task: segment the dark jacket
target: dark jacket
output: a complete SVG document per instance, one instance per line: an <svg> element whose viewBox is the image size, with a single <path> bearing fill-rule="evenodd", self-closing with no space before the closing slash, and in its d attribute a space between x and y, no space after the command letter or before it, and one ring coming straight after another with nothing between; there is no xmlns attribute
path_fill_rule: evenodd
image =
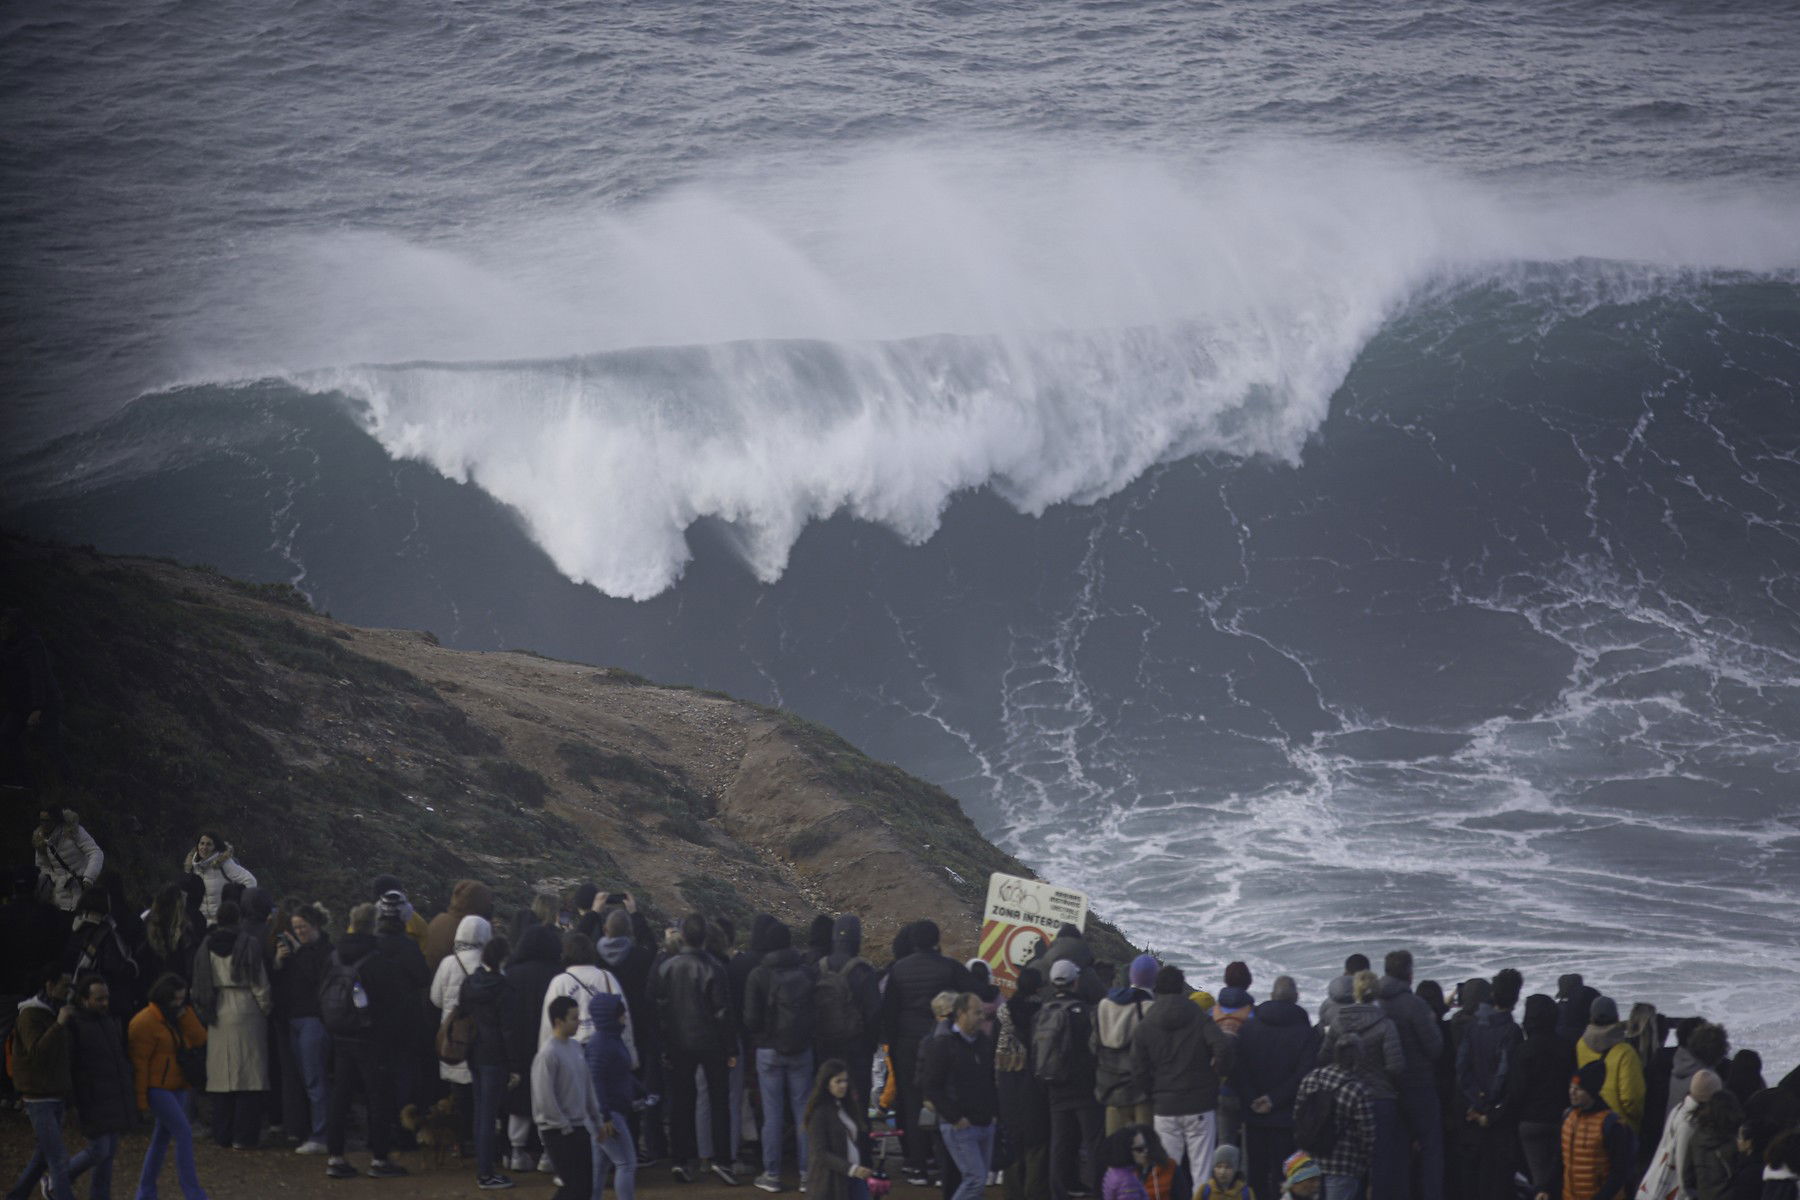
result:
<svg viewBox="0 0 1800 1200"><path fill-rule="evenodd" d="M827 1095L813 1109L807 1120L808 1158L805 1178L807 1200L848 1200L849 1191L848 1184L850 1135L839 1114L839 1105ZM860 1133L863 1124L853 1115ZM865 1154L862 1165L872 1165ZM858 1138L866 1144L867 1138Z"/></svg>
<svg viewBox="0 0 1800 1200"><path fill-rule="evenodd" d="M1518 1050L1519 1100L1518 1119L1523 1122L1559 1125L1568 1107L1569 1080L1576 1069L1573 1045L1558 1033L1556 1007L1548 996L1534 995L1526 999L1523 1027L1523 1041Z"/></svg>
<svg viewBox="0 0 1800 1200"><path fill-rule="evenodd" d="M1093 1022L1091 1006L1072 990L1057 989L1040 1007L1034 1023L1033 1040L1037 1039L1035 1026L1044 1024L1048 1013L1055 1008L1067 1009L1070 1035L1069 1058L1063 1081L1045 1084L1051 1113L1076 1111L1100 1107L1095 1095L1096 1063L1091 1047Z"/></svg>
<svg viewBox="0 0 1800 1200"><path fill-rule="evenodd" d="M737 952L730 958L726 968L731 1009L737 1022L740 1035L746 1038L746 1049L748 1035L743 1031L742 1016L745 1007L749 977L762 960L763 956L775 948L775 929L781 922L770 914L756 914L752 921L748 948Z"/></svg>
<svg viewBox="0 0 1800 1200"><path fill-rule="evenodd" d="M1221 1077L1233 1069L1237 1046L1187 995L1156 995L1133 1039L1132 1059L1134 1076L1157 1116L1195 1115L1216 1110Z"/></svg>
<svg viewBox="0 0 1800 1200"><path fill-rule="evenodd" d="M1036 1078L1031 1036L1036 1016L1042 1005L1035 998L1014 996L1003 1004L999 1017L1002 1029L1008 1026L1024 1052L1023 1066L1016 1070L996 1070L996 1084L1001 1116L1010 1145L1031 1148L1047 1144L1050 1126L1050 1113L1047 1087Z"/></svg>
<svg viewBox="0 0 1800 1200"><path fill-rule="evenodd" d="M969 989L969 973L962 964L941 954L935 949L914 952L894 963L890 969L882 1010L882 1035L891 1043L915 1043L929 1035L935 1023L930 1010L931 1000L941 991L965 991ZM1082 1037L1085 1046L1087 1032L1084 1026Z"/></svg>
<svg viewBox="0 0 1800 1200"><path fill-rule="evenodd" d="M552 980L562 972L559 930L540 923L526 930L506 965L505 974L507 985L501 999L501 1015L509 1058L509 1072L527 1078L536 1052L544 999Z"/></svg>
<svg viewBox="0 0 1800 1200"><path fill-rule="evenodd" d="M775 1038L777 1021L775 987L789 973L798 972L806 977L809 997L814 976L806 959L801 951L790 946L767 952L747 980L743 1013L744 1029L754 1049L777 1049Z"/></svg>
<svg viewBox="0 0 1800 1200"><path fill-rule="evenodd" d="M475 1021L475 1036L468 1059L468 1066L509 1070L517 1057L507 1043L505 1019L506 997L510 982L501 974L484 966L462 981L456 1006Z"/></svg>
<svg viewBox="0 0 1800 1200"><path fill-rule="evenodd" d="M1066 959L1075 963L1080 969L1075 989L1076 994L1090 1004L1098 1004L1105 996L1105 987L1093 970L1096 959L1091 946L1080 932L1065 927L1050 942L1040 942L1032 957L1026 965L1038 970L1048 986L1050 969L1055 963Z"/></svg>
<svg viewBox="0 0 1800 1200"><path fill-rule="evenodd" d="M1254 1019L1244 1024L1236 1040L1236 1060L1232 1072L1233 1084L1242 1102L1246 1124L1263 1127L1291 1127L1294 1121L1293 1108L1299 1085L1317 1062L1320 1035L1301 1006L1289 1001L1268 1000L1256 1006ZM1255 1112L1250 1103L1263 1095L1269 1097L1272 1109L1266 1114Z"/></svg>
<svg viewBox="0 0 1800 1200"><path fill-rule="evenodd" d="M1332 1120L1335 1137L1331 1151L1316 1158L1319 1168L1328 1174L1359 1178L1367 1172L1371 1162L1374 1143L1375 1119L1367 1088L1354 1072L1333 1065L1317 1068L1304 1078L1297 1093L1324 1092L1331 1098Z"/></svg>
<svg viewBox="0 0 1800 1200"><path fill-rule="evenodd" d="M1391 1019L1400 1037L1404 1065L1396 1082L1400 1088L1434 1084L1437 1064L1444 1050L1442 1033L1437 1016L1426 1002L1414 994L1409 983L1392 977L1383 977L1380 982L1379 1005Z"/></svg>
<svg viewBox="0 0 1800 1200"><path fill-rule="evenodd" d="M357 1038L387 1047L392 1053L402 1053L419 1042L427 989L432 977L417 943L403 933L380 935L348 933L334 947L338 958L348 966L366 957L359 974L369 1001L370 1028L366 1038Z"/></svg>
<svg viewBox="0 0 1800 1200"><path fill-rule="evenodd" d="M965 1119L973 1125L992 1125L998 1114L998 1096L995 1082L993 1037L979 1032L972 1041L953 1028L945 1037L932 1039L933 1052L927 1055L920 1082L923 1098L933 1106L941 1122L948 1125Z"/></svg>
<svg viewBox="0 0 1800 1200"><path fill-rule="evenodd" d="M71 1067L76 1105L83 1135L88 1138L128 1131L134 1127L136 1111L133 1073L119 1023L110 1016L97 1016L78 1008L69 1030L71 1037Z"/></svg>
<svg viewBox="0 0 1800 1200"><path fill-rule="evenodd" d="M838 972L849 966L847 982L863 1018L864 1035L855 1046L828 1046L821 1043L817 1048L819 1058L839 1057L860 1062L870 1058L879 1039L882 998L879 975L874 966L861 958L862 933L860 918L845 913L834 920L831 954L815 966L822 973L826 971Z"/></svg>
<svg viewBox="0 0 1800 1200"><path fill-rule="evenodd" d="M13 1084L20 1095L27 1099L65 1099L72 1093L70 1035L68 1028L57 1019L61 1006L51 1003L42 992L19 1003L11 1040L13 1044Z"/></svg>
<svg viewBox="0 0 1800 1200"><path fill-rule="evenodd" d="M737 1054L738 1033L726 970L701 948L686 947L663 962L651 980L651 995L657 1011L665 1049L696 1057Z"/></svg>
<svg viewBox="0 0 1800 1200"><path fill-rule="evenodd" d="M1104 1105L1111 1107L1128 1107L1145 1103L1148 1097L1137 1087L1131 1061L1131 1045L1136 1028L1152 1001L1151 993L1140 988L1128 986L1113 990L1092 1009L1093 1023L1090 1047L1096 1060L1096 1098Z"/></svg>
<svg viewBox="0 0 1800 1200"><path fill-rule="evenodd" d="M1333 1065L1338 1043L1347 1039L1356 1041L1358 1049L1355 1071L1368 1090L1372 1100L1389 1100L1398 1098L1397 1084L1405 1065L1402 1041L1393 1021L1376 1003L1350 1003L1340 1005L1336 1011L1333 1025L1321 1040L1320 1065Z"/></svg>
<svg viewBox="0 0 1800 1200"><path fill-rule="evenodd" d="M606 1114L629 1114L636 1097L636 1088L631 1063L631 1055L623 1040L623 1027L626 1004L619 996L600 992L588 1002L589 1015L594 1031L583 1051L601 1110Z"/></svg>
<svg viewBox="0 0 1800 1200"><path fill-rule="evenodd" d="M279 969L270 970L275 1000L275 1015L287 1019L320 1016L320 986L331 956L332 944L322 932L315 941L300 945L283 960Z"/></svg>
<svg viewBox="0 0 1800 1200"><path fill-rule="evenodd" d="M602 965L611 972L619 984L632 1017L634 1039L640 1049L640 1055L656 1044L656 1023L654 1017L654 1006L648 1003L648 987L655 956L651 948L632 937L619 938L602 937L596 942Z"/></svg>
<svg viewBox="0 0 1800 1200"><path fill-rule="evenodd" d="M1601 994L1595 989L1585 984L1575 988L1566 975L1559 983L1557 1002L1557 1032L1572 1046L1584 1033L1589 1023L1592 1003Z"/></svg>
<svg viewBox="0 0 1800 1200"><path fill-rule="evenodd" d="M1524 1094L1523 1080L1518 1059L1524 1035L1510 1013L1482 1003L1462 1040L1457 1057L1456 1086L1463 1115L1470 1111L1488 1115L1491 1121L1509 1123L1517 1120Z"/></svg>

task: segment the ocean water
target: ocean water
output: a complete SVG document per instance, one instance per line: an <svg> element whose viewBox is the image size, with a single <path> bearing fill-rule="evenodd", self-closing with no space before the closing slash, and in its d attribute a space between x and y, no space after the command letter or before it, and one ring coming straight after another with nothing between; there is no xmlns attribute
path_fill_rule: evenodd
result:
<svg viewBox="0 0 1800 1200"><path fill-rule="evenodd" d="M118 550L168 554L298 586L343 619L430 628L449 645L534 648L779 701L952 790L995 839L1209 981L1228 958L1296 974L1311 1000L1347 951L1412 946L1426 975L1450 981L1517 965L1534 991L1574 968L1617 998L1718 1017L1783 1071L1800 1052L1800 797L1800 101L1792 84L1800 11L1773 5L944 4L692 5L12 5L0 19L0 305L7 524Z"/></svg>

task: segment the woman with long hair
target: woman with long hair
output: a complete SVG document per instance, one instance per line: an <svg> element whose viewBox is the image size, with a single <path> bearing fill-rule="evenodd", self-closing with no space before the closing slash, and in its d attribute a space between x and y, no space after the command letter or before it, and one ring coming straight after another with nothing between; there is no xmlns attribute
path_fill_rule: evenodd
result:
<svg viewBox="0 0 1800 1200"><path fill-rule="evenodd" d="M194 955L201 929L190 917L187 898L181 884L171 883L160 890L145 917L145 971L147 978L158 979L165 973L177 974L185 982L191 982Z"/></svg>
<svg viewBox="0 0 1800 1200"><path fill-rule="evenodd" d="M806 1189L809 1200L869 1200L868 1180L875 1174L867 1164L867 1131L864 1113L853 1101L848 1067L842 1059L830 1059L820 1065L803 1114L808 1138Z"/></svg>
<svg viewBox="0 0 1800 1200"><path fill-rule="evenodd" d="M154 1127L140 1174L136 1196L155 1197L160 1173L169 1144L174 1142L178 1177L184 1200L208 1200L198 1180L189 1115L193 1083L182 1072L180 1050L201 1047L207 1042L207 1031L188 1002L188 982L171 971L162 975L150 989L149 1002L129 1023L128 1042L133 1067L138 1110L154 1118Z"/></svg>
<svg viewBox="0 0 1800 1200"><path fill-rule="evenodd" d="M205 889L201 907L207 921L213 921L221 904L227 899L224 890L226 883L236 883L247 889L257 886L256 876L236 861L234 849L217 833L202 833L193 849L189 851L183 863L183 872L197 876Z"/></svg>
<svg viewBox="0 0 1800 1200"><path fill-rule="evenodd" d="M204 939L195 964L192 998L208 1024L206 1090L213 1098L212 1133L221 1146L255 1150L261 1135L263 1098L270 1086L268 1059L268 1017L274 1002L259 940L242 929L238 906L228 900L218 907L216 928Z"/></svg>

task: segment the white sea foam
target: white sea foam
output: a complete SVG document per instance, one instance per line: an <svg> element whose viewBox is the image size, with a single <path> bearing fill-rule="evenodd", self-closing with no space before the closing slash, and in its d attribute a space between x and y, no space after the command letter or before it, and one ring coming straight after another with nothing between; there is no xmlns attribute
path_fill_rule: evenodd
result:
<svg viewBox="0 0 1800 1200"><path fill-rule="evenodd" d="M1024 512L1112 494L1153 464L1203 451L1297 458L1361 346L1419 288L1522 262L1604 258L1588 290L1600 296L1665 285L1685 271L1800 266L1800 221L1785 200L1705 199L1665 189L1577 199L1524 198L1385 159L1290 145L1193 164L1078 158L1050 144L982 151L886 151L774 180L746 172L620 212L566 217L429 247L362 232L305 238L235 267L190 343L194 373L214 377L276 368L314 389L346 392L364 403L371 430L388 450L474 482L514 508L563 572L613 595L647 598L675 583L689 557L684 531L703 516L734 525L749 568L772 581L806 523L843 510L923 540L955 492L989 485Z"/></svg>

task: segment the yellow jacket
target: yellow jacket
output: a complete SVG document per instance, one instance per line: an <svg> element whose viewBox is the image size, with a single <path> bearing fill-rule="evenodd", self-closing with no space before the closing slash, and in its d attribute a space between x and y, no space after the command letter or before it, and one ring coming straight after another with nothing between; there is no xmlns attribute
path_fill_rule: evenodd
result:
<svg viewBox="0 0 1800 1200"><path fill-rule="evenodd" d="M1629 1125L1635 1134L1640 1130L1644 1113L1646 1087L1642 1062L1634 1047L1627 1041L1614 1039L1615 1035L1622 1038L1623 1026L1613 1027L1601 1032L1592 1026L1575 1044L1577 1068L1603 1057L1605 1061L1606 1075L1600 1098Z"/></svg>

